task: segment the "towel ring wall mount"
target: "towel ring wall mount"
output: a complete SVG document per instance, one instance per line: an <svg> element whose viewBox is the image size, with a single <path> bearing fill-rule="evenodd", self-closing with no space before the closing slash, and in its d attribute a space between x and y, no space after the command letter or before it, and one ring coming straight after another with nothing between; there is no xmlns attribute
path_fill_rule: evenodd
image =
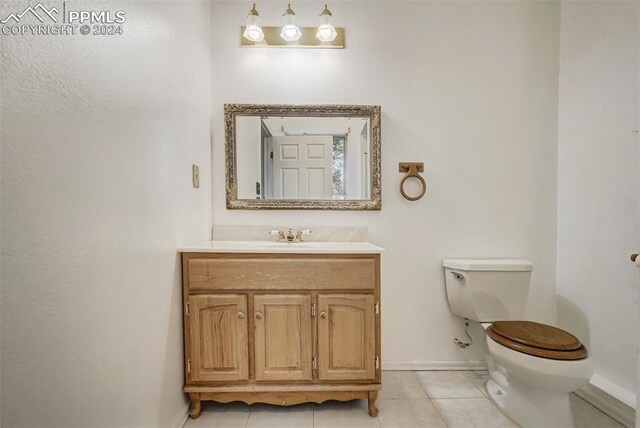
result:
<svg viewBox="0 0 640 428"><path fill-rule="evenodd" d="M404 198L410 201L416 201L420 199L425 195L427 187L425 179L418 173L424 172L424 162L399 162L399 172L405 172L407 173L403 178L400 183L400 192ZM416 196L410 196L405 192L404 187L406 181L411 178L416 178L421 182L422 188L421 192Z"/></svg>

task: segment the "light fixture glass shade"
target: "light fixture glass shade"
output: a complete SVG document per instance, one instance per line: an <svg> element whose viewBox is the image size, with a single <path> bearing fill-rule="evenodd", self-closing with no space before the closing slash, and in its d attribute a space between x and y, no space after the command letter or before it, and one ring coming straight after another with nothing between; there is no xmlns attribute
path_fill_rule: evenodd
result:
<svg viewBox="0 0 640 428"><path fill-rule="evenodd" d="M316 38L322 42L331 42L336 38L337 34L336 30L333 23L332 13L328 9L325 3L325 8L322 12L320 16L320 24L317 30L316 34Z"/></svg>
<svg viewBox="0 0 640 428"><path fill-rule="evenodd" d="M337 37L337 33L335 28L332 22L332 16L321 16L320 20L320 24L317 30L316 35L317 39L323 42L331 42Z"/></svg>
<svg viewBox="0 0 640 428"><path fill-rule="evenodd" d="M302 34L301 29L297 26L295 14L289 5L283 16L284 16L284 23L280 36L286 41L291 42L299 40Z"/></svg>
<svg viewBox="0 0 640 428"><path fill-rule="evenodd" d="M264 40L264 35L261 24L261 20L256 9L254 4L252 8L247 17L246 26L244 31L243 36L247 39L254 42L259 42Z"/></svg>

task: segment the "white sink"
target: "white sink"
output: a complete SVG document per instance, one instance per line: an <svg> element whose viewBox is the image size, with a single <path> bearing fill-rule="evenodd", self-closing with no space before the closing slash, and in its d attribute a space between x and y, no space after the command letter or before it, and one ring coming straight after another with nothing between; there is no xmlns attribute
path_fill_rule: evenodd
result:
<svg viewBox="0 0 640 428"><path fill-rule="evenodd" d="M179 252L230 253L308 253L343 254L347 253L358 254L382 253L384 249L368 242L361 241L355 242L296 242L292 243L286 242L264 241L242 241L214 241L184 246L179 248Z"/></svg>
<svg viewBox="0 0 640 428"><path fill-rule="evenodd" d="M243 245L256 248L264 248L288 246L294 246L298 247L309 246L321 246L319 242L309 242L301 241L295 242L273 241L217 241L220 242L233 242L237 245Z"/></svg>

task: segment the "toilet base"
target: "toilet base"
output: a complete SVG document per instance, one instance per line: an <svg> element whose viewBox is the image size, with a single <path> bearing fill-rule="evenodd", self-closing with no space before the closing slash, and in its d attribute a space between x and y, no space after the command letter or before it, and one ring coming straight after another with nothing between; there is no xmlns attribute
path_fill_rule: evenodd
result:
<svg viewBox="0 0 640 428"><path fill-rule="evenodd" d="M484 385L492 401L505 413L523 428L540 428L544 427L555 428L570 428L574 426L568 393L556 393L534 389L513 379L501 387L491 379Z"/></svg>

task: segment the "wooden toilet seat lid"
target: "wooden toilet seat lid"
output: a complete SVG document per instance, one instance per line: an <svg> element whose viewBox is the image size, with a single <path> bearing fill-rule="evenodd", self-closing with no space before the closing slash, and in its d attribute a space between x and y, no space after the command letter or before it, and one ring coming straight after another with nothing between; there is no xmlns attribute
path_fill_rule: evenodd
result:
<svg viewBox="0 0 640 428"><path fill-rule="evenodd" d="M543 358L563 360L576 360L586 358L588 354L586 349L575 336L561 329L544 324L528 321L495 321L487 331L489 336L498 343L511 349L527 354Z"/></svg>

